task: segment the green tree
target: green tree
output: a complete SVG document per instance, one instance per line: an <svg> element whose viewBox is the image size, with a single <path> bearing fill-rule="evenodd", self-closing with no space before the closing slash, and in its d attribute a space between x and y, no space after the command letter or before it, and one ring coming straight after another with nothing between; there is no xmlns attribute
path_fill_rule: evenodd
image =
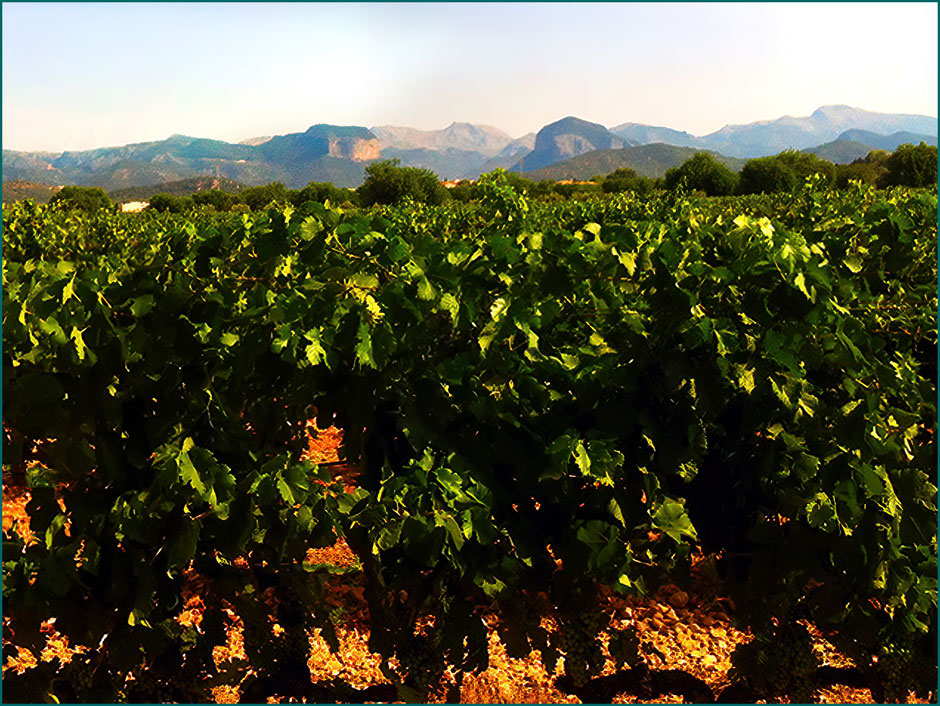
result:
<svg viewBox="0 0 940 706"><path fill-rule="evenodd" d="M216 189L211 189L195 192L192 196L193 203L197 205L212 205L217 212L229 211L238 198L232 194Z"/></svg>
<svg viewBox="0 0 940 706"><path fill-rule="evenodd" d="M886 160L885 165L887 170L881 181L882 186L936 187L938 178L938 148L922 142L918 145L906 144L900 145Z"/></svg>
<svg viewBox="0 0 940 706"><path fill-rule="evenodd" d="M738 178L734 172L705 152L698 152L680 166L666 171L665 178L665 185L667 189L676 189L680 183L684 183L686 188L703 191L707 195L712 196L729 195L734 192Z"/></svg>
<svg viewBox="0 0 940 706"><path fill-rule="evenodd" d="M601 183L602 189L605 193L618 193L635 190L638 183L638 176L635 170L626 167L616 169L605 177Z"/></svg>
<svg viewBox="0 0 940 706"><path fill-rule="evenodd" d="M260 210L272 203L287 203L290 199L290 195L284 184L277 182L273 182L267 185L249 187L241 191L239 195L239 200L253 210Z"/></svg>
<svg viewBox="0 0 940 706"><path fill-rule="evenodd" d="M815 154L786 149L774 158L791 170L795 176L797 184L801 184L808 178L816 174L823 176L827 183L831 183L835 175L835 165L831 162L821 159Z"/></svg>
<svg viewBox="0 0 940 706"><path fill-rule="evenodd" d="M438 204L450 198L448 191L441 184L437 175L430 170L413 167L401 167L398 159L376 161L365 168L366 178L363 184L356 190L363 206L369 206L375 204L394 204L410 198L417 202Z"/></svg>
<svg viewBox="0 0 940 706"><path fill-rule="evenodd" d="M64 186L50 199L50 203L65 208L82 210L88 212L93 212L100 209L111 209L112 203L103 188L96 187Z"/></svg>
<svg viewBox="0 0 940 706"><path fill-rule="evenodd" d="M764 157L748 160L741 171L738 186L738 192L744 194L771 193L791 190L796 186L797 178L793 170L782 161L774 157Z"/></svg>

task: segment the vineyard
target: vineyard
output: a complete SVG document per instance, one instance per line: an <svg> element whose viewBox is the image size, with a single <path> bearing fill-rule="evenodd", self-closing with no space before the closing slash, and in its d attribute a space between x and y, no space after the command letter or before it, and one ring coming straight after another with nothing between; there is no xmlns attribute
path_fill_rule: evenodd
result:
<svg viewBox="0 0 940 706"><path fill-rule="evenodd" d="M25 202L3 208L3 499L22 513L3 525L3 687L6 701L210 702L222 693L241 701L461 701L498 656L542 670L551 691L532 691L530 700L648 700L670 694L691 702L816 701L833 685L864 689L879 703L937 700L937 191L820 188L811 181L794 194L717 198L671 193L560 203L530 202L498 172L481 177L479 202L347 209L314 202L247 213L83 214ZM670 660L656 634L678 610L728 634L727 668L716 678ZM351 623L360 628L369 679L352 679L348 661ZM311 670L311 648L348 657L332 670ZM50 633L69 654L46 660Z"/></svg>

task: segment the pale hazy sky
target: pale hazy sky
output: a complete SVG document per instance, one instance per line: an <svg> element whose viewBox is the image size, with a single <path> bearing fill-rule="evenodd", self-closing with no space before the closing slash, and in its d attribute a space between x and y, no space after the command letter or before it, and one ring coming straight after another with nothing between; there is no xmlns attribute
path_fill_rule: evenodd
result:
<svg viewBox="0 0 940 706"><path fill-rule="evenodd" d="M365 126L404 125L424 129L444 128L454 120L491 124L517 137L570 114L611 127L629 121L675 128L702 135L728 124L809 114L822 104L844 104L875 111L937 115L938 16L936 3L659 4L596 3L347 3L2 3L2 144L7 150L74 150L162 139L174 133L235 141L254 136L299 132L316 123Z"/></svg>

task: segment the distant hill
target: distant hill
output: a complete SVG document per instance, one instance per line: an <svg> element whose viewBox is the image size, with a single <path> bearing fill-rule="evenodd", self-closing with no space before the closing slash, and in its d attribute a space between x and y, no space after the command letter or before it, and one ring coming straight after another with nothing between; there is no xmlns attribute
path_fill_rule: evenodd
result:
<svg viewBox="0 0 940 706"><path fill-rule="evenodd" d="M873 150L895 151L901 144L912 144L916 145L922 142L932 146L938 146L937 135L922 134L905 131L900 131L887 135L860 129L850 129L840 134L836 140L803 150L838 164L846 164L866 156Z"/></svg>
<svg viewBox="0 0 940 706"><path fill-rule="evenodd" d="M844 140L840 139L823 144L813 148L802 150L804 152L814 154L820 158L838 164L847 164L852 162L857 159L867 156L873 149L871 145L851 140Z"/></svg>
<svg viewBox="0 0 940 706"><path fill-rule="evenodd" d="M558 180L569 179L581 180L588 179L595 175L606 175L619 168L629 168L646 177L662 177L667 169L679 166L697 152L702 150L659 143L617 149L599 150L582 154L544 168L523 173L526 178L538 181L544 179ZM718 160L734 171L740 171L746 160L733 158L709 152Z"/></svg>
<svg viewBox="0 0 940 706"><path fill-rule="evenodd" d="M8 203L16 201L30 199L37 203L48 203L60 187L35 183L19 179L4 181L2 187L2 199L3 203Z"/></svg>
<svg viewBox="0 0 940 706"><path fill-rule="evenodd" d="M544 127L536 134L534 149L514 164L511 169L517 172L526 172L542 168L584 153L599 150L622 148L630 144L625 140L615 135L602 125L569 116Z"/></svg>
<svg viewBox="0 0 940 706"><path fill-rule="evenodd" d="M652 126L634 123L625 123L616 127L611 128L610 131L636 145L659 143L680 146L697 147L699 139L687 132L675 130L670 128Z"/></svg>
<svg viewBox="0 0 940 706"><path fill-rule="evenodd" d="M168 193L174 196L188 196L199 191L217 189L234 194L244 189L247 185L222 177L217 177L213 175L201 175L196 177L175 181L139 187L132 187L113 191L108 194L112 201L118 202L141 201L149 201L154 194L161 193Z"/></svg>
<svg viewBox="0 0 940 706"><path fill-rule="evenodd" d="M912 144L916 145L922 142L932 146L938 146L937 134L924 134L905 131L900 131L887 135L859 129L851 129L840 134L837 140L842 141L853 141L869 145L874 149L893 151L902 144Z"/></svg>

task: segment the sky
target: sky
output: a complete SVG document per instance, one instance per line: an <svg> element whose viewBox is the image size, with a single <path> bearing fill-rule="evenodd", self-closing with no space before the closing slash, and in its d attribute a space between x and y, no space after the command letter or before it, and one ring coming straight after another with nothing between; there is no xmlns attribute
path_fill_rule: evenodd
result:
<svg viewBox="0 0 940 706"><path fill-rule="evenodd" d="M730 124L809 114L822 105L844 104L869 110L937 116L938 20L937 3L230 3L2 3L2 146L13 150L77 150L155 140L181 134L236 142L246 138L303 131L314 123L366 126L398 125L437 130L455 121L493 125L516 138L570 114L611 128L628 121L668 127L703 135Z"/></svg>

